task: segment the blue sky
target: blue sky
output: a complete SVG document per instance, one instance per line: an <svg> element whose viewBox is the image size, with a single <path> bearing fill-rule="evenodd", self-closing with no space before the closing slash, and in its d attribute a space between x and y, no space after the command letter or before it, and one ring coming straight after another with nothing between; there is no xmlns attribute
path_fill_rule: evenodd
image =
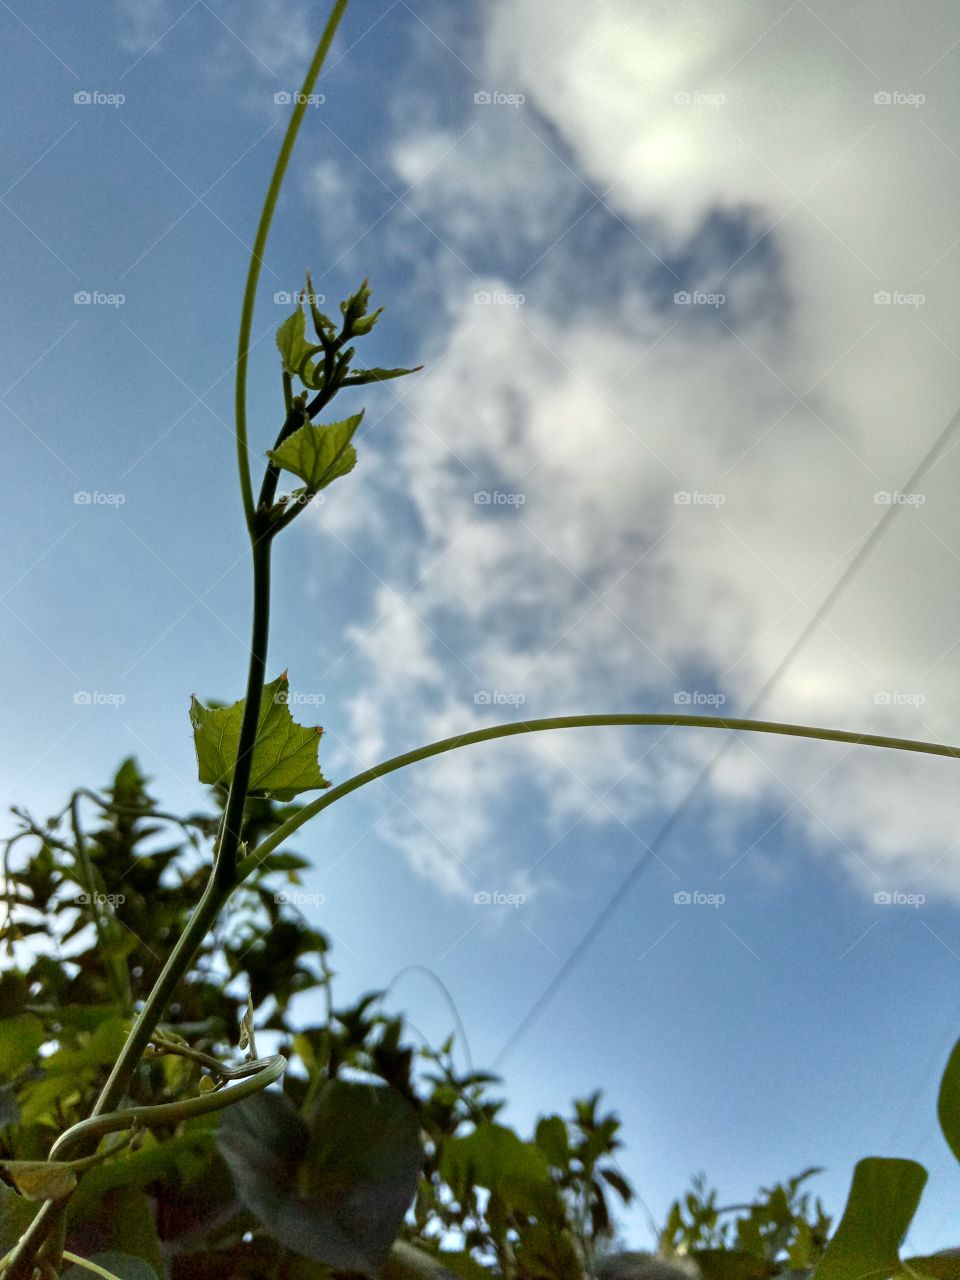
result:
<svg viewBox="0 0 960 1280"><path fill-rule="evenodd" d="M775 672L763 716L958 742L956 437L911 491L903 486L960 405L957 80L960 16L930 0L908 17L898 5L686 4L461 4L376 0L350 9L302 133L275 221L255 315L249 403L255 450L273 442L281 399L273 334L307 268L332 307L367 275L386 314L359 354L368 364L425 364L416 379L343 394L344 413L366 405L357 470L277 546L270 675L287 668L305 720L325 724L321 764L335 782L381 757L501 717L702 705L742 714ZM938 1074L960 1029L956 795L952 762L793 742L738 740L683 801L723 741L706 731L593 730L470 749L360 792L302 833L315 923L333 936L343 998L385 984L408 964L431 967L453 992L477 1065L498 1064L519 1126L599 1086L624 1120L623 1166L656 1219L702 1167L729 1203L813 1163L827 1168L815 1187L839 1213L856 1158L882 1153L924 1160L932 1176L911 1243L919 1250L957 1243L951 1221L960 1177L934 1123ZM326 10L299 0L106 2L75 18L43 0L0 7L8 128L0 139L4 260L0 397L3 432L3 797L43 812L135 753L167 807L201 804L187 712L190 693L232 701L243 692L250 583L232 445L232 368L247 250L289 109L273 95L296 89ZM680 803L682 815L535 1021L513 1035ZM450 1016L428 980L408 974L392 997L433 1040L446 1034ZM781 662L889 507L896 517L793 661ZM634 1244L651 1239L640 1207L623 1219ZM476 892L524 895L522 906L477 905ZM880 891L924 896L920 906L875 903ZM724 896L721 905L674 902L681 891Z"/></svg>

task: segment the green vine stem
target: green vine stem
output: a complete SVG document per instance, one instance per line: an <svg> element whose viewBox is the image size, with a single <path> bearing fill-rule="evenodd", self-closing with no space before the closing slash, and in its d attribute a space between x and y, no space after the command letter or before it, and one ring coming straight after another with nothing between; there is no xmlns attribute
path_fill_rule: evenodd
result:
<svg viewBox="0 0 960 1280"><path fill-rule="evenodd" d="M246 386L250 340L256 293L264 253L277 200L305 111L308 97L312 91L349 0L337 0L313 58L286 131L263 206L251 256L242 307L236 368L235 412L236 418L236 442L241 490L245 517L251 538L255 538L255 511L248 455L248 438L246 414Z"/></svg>
<svg viewBox="0 0 960 1280"><path fill-rule="evenodd" d="M87 1140L125 1129L153 1127L180 1123L200 1115L213 1113L242 1100L278 1081L286 1070L287 1060L281 1053L245 1063L235 1069L217 1065L218 1074L224 1079L241 1081L229 1088L211 1091L189 1098L167 1103L129 1107L83 1120L64 1132L50 1150L49 1160L64 1159L75 1147L86 1144Z"/></svg>
<svg viewBox="0 0 960 1280"><path fill-rule="evenodd" d="M64 1259L106 1280L120 1280L115 1273L111 1272L99 1265L72 1253L68 1251L64 1250L62 1255Z"/></svg>
<svg viewBox="0 0 960 1280"><path fill-rule="evenodd" d="M239 865L237 872L240 882L300 827L331 804L363 786L404 767L440 754L478 743L522 734L572 728L612 726L657 726L720 729L776 734L960 758L960 748L922 741L785 723L723 717L667 714L596 714L553 717L507 723L471 731L435 742L391 758L355 775L304 806L258 845Z"/></svg>

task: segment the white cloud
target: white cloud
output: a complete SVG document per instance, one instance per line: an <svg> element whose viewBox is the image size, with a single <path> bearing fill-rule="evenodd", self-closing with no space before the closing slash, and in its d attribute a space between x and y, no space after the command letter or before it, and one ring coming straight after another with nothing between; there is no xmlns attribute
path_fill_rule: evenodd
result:
<svg viewBox="0 0 960 1280"><path fill-rule="evenodd" d="M398 136L392 155L396 174L413 181L422 214L463 253L471 245L509 257L513 227L526 255L504 275L448 277L449 349L406 394L411 413L389 471L421 521L417 584L399 603L382 594L385 615L358 644L374 684L355 705L355 729L370 756L494 718L472 701L477 688L524 694L523 715L632 708L671 709L676 691L724 692L728 713L744 710L885 509L873 497L900 485L960 402L960 260L951 216L960 195L955 78L934 60L960 32L960 19L945 5L927 3L920 19L891 4L870 7L869 23L795 3L778 18L768 7L640 6L620 0L590 9L524 0L490 10L485 67L492 87L526 93L528 121L511 108L487 106L463 142L443 152L458 129ZM904 507L883 543L761 709L772 717L956 741L958 736L956 620L944 599L958 568L955 451L923 486L924 505ZM453 757L421 784L390 832L419 868L454 890L468 884L446 851L469 863L490 836L490 815L511 778L521 780L558 833L589 805L588 820L637 822L676 803L721 739L703 732L598 731L534 737L489 759L480 747ZM802 797L790 817L873 891L883 875L913 876L960 898L957 858L942 853L954 839L950 762L758 738L729 752L712 785L726 798L730 842L759 799ZM774 265L740 264L718 239L701 262L704 287L729 294L716 314L658 303L642 277L599 305L589 291L600 257L580 257L569 225L579 182L556 169L563 148L588 183L661 256L701 251L710 215L748 209ZM517 279L541 253L521 306L475 304L474 290L517 292ZM654 265L635 238L613 244L614 217L605 222L621 272ZM787 304L776 324L761 304L775 269ZM923 306L874 304L880 289L927 295ZM476 506L474 491L521 493L523 505ZM928 95L923 108L873 102L885 90ZM721 494L723 505L675 502L677 492ZM676 102L676 94L725 94L722 104Z"/></svg>

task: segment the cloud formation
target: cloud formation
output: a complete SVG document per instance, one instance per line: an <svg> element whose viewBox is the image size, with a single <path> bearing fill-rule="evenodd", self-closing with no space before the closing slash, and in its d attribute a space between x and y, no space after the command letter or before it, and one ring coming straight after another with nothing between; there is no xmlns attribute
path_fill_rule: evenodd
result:
<svg viewBox="0 0 960 1280"><path fill-rule="evenodd" d="M762 705L764 717L958 741L956 623L951 587L960 559L954 487L958 453L949 449L913 495L898 490L960 404L959 260L952 214L960 194L957 86L948 47L960 30L949 5L926 3L919 21L892 3L820 13L808 4L739 6L536 3L492 5L475 46L454 50L477 74L463 74L461 107L422 127L429 98L418 97L388 146L393 180L413 186L405 201L423 222L421 280L442 291L444 334L424 376L384 393L401 442L365 469L371 497L410 505L417 533L387 559L371 616L350 638L366 666L367 691L353 702L353 739L362 758L498 719L592 710L746 709L889 506L898 507L890 530ZM467 892L478 875L528 866L572 822L627 823L647 840L720 744L706 732L589 731L464 752L422 771L386 830L416 867L450 890ZM899 876L960 897L950 762L755 738L730 748L711 778L715 866L747 869L760 804L790 806L786 821L873 891ZM492 848L500 806L519 797L546 822L536 849ZM324 515L351 544L362 534L332 510ZM424 67L450 55L424 44Z"/></svg>

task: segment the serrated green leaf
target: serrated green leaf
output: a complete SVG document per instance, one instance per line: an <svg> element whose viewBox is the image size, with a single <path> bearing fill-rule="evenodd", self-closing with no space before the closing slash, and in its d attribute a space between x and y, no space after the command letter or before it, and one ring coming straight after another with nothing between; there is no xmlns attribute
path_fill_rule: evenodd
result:
<svg viewBox="0 0 960 1280"><path fill-rule="evenodd" d="M291 800L301 792L330 786L319 770L317 757L321 728L300 726L294 722L288 707L289 690L288 677L284 674L264 686L250 777L250 794L267 794L280 801ZM223 708L207 708L193 696L190 713L201 782L227 788L233 776L245 699Z"/></svg>
<svg viewBox="0 0 960 1280"><path fill-rule="evenodd" d="M927 1176L925 1168L914 1161L873 1157L860 1160L855 1168L852 1185L843 1216L814 1274L814 1280L881 1280L900 1271L899 1247L914 1216Z"/></svg>
<svg viewBox="0 0 960 1280"><path fill-rule="evenodd" d="M290 435L277 449L268 451L268 455L276 465L296 475L305 481L308 489L316 492L326 487L336 479L352 470L358 458L351 440L363 416L362 412L342 421L324 425L306 423Z"/></svg>
<svg viewBox="0 0 960 1280"><path fill-rule="evenodd" d="M424 366L421 365L410 369L402 368L372 368L351 374L343 380L342 386L355 386L388 380L420 371Z"/></svg>

